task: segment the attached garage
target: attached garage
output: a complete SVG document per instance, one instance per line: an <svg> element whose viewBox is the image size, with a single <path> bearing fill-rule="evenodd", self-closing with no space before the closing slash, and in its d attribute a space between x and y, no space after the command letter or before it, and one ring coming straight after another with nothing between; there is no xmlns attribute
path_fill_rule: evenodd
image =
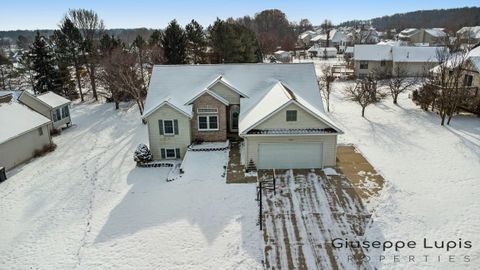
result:
<svg viewBox="0 0 480 270"><path fill-rule="evenodd" d="M258 146L258 162L257 169L279 169L302 168L321 168L323 165L323 144L318 142L306 142L302 143L260 143Z"/></svg>

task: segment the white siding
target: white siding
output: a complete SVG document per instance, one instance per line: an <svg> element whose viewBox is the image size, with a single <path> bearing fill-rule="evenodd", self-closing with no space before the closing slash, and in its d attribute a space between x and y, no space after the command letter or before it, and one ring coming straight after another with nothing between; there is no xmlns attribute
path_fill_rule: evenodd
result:
<svg viewBox="0 0 480 270"><path fill-rule="evenodd" d="M218 82L209 89L213 92L219 95L228 101L231 105L234 104L240 104L240 95L234 91L232 90L227 86L222 83Z"/></svg>
<svg viewBox="0 0 480 270"><path fill-rule="evenodd" d="M26 93L22 93L20 97L19 96L19 101L32 109L50 119L52 119L50 108L39 100L34 97L30 94Z"/></svg>
<svg viewBox="0 0 480 270"><path fill-rule="evenodd" d="M165 105L158 109L153 113L147 117L147 121L149 138L149 146L155 160L161 160L160 148L180 148L181 158L183 158L187 150L188 145L191 143L191 138L190 119L185 115L173 108L167 105ZM160 135L158 120L173 120L178 119L178 125L179 135Z"/></svg>
<svg viewBox="0 0 480 270"><path fill-rule="evenodd" d="M255 127L253 128L260 129L283 128L329 128L326 124L303 109L297 105L292 103L287 106L270 117ZM286 110L297 110L297 121L286 121Z"/></svg>
<svg viewBox="0 0 480 270"><path fill-rule="evenodd" d="M314 142L319 142L323 143L323 158L324 166L336 166L336 155L337 135L316 135L314 136L250 136L246 138L245 143L245 165L252 159L256 165L258 162L258 145L261 143L291 143Z"/></svg>
<svg viewBox="0 0 480 270"><path fill-rule="evenodd" d="M41 126L43 131L43 135L39 135L39 130L36 128L20 136L0 144L0 167L4 167L8 170L32 158L33 154L36 149L42 149L44 145L47 145L51 143L51 137L50 139L48 124Z"/></svg>

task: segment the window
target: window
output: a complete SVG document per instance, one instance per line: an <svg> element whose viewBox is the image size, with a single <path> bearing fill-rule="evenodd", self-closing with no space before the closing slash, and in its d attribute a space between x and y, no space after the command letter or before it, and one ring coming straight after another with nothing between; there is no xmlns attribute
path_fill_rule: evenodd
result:
<svg viewBox="0 0 480 270"><path fill-rule="evenodd" d="M42 136L43 134L43 129L44 128L40 127L38 129L39 136Z"/></svg>
<svg viewBox="0 0 480 270"><path fill-rule="evenodd" d="M69 110L68 105L63 107L62 108L62 118L65 118L69 116Z"/></svg>
<svg viewBox="0 0 480 270"><path fill-rule="evenodd" d="M59 108L55 110L53 114L53 118L54 122L58 121L62 119L61 114L60 108Z"/></svg>
<svg viewBox="0 0 480 270"><path fill-rule="evenodd" d="M368 61L360 61L360 69L368 69Z"/></svg>
<svg viewBox="0 0 480 270"><path fill-rule="evenodd" d="M464 78L464 86L472 86L473 80L473 76L471 75L466 74Z"/></svg>
<svg viewBox="0 0 480 270"><path fill-rule="evenodd" d="M164 134L167 135L173 135L174 133L174 127L173 120L164 120L163 122L164 128L163 126L164 130Z"/></svg>
<svg viewBox="0 0 480 270"><path fill-rule="evenodd" d="M172 159L176 158L176 153L175 149L168 149L167 147L166 152L166 158L169 159L170 157L170 159L174 158Z"/></svg>
<svg viewBox="0 0 480 270"><path fill-rule="evenodd" d="M198 108L197 111L197 113L202 114L207 114L218 113L218 109L216 108Z"/></svg>
<svg viewBox="0 0 480 270"><path fill-rule="evenodd" d="M380 66L384 67L386 65L386 61L384 60L383 59L380 63ZM368 66L368 64L366 65ZM368 68L369 67L367 67L367 68Z"/></svg>
<svg viewBox="0 0 480 270"><path fill-rule="evenodd" d="M198 119L198 129L201 130L218 130L218 116L214 115L211 115L207 116L199 116Z"/></svg>
<svg viewBox="0 0 480 270"><path fill-rule="evenodd" d="M286 121L297 121L297 111L295 110L287 110L286 113Z"/></svg>

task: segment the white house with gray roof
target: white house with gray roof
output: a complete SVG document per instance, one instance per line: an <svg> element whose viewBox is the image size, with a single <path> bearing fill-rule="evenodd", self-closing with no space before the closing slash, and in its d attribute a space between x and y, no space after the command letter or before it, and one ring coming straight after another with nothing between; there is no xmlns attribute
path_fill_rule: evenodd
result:
<svg viewBox="0 0 480 270"><path fill-rule="evenodd" d="M46 145L51 144L51 139L49 131L49 127L52 123L49 119L25 106L15 102L10 101L8 102L0 102L0 167L4 167L8 170L31 159L34 155L34 150L40 150Z"/></svg>
<svg viewBox="0 0 480 270"><path fill-rule="evenodd" d="M18 101L23 104L29 107L39 113L50 119L53 123L51 127L57 129L61 128L63 126L68 126L71 124L71 120L69 108L71 101L61 96L50 91L36 96L24 90L20 96L19 95Z"/></svg>
<svg viewBox="0 0 480 270"><path fill-rule="evenodd" d="M317 168L336 165L336 154L337 136L343 132L325 114L313 63L305 64L230 64L208 65L164 65L154 66L145 105L143 119L147 122L150 148L155 159L174 159L183 158L189 145L195 142L210 141L225 141L229 138L240 138L245 141L242 155L244 164L252 162L260 169L287 168Z"/></svg>

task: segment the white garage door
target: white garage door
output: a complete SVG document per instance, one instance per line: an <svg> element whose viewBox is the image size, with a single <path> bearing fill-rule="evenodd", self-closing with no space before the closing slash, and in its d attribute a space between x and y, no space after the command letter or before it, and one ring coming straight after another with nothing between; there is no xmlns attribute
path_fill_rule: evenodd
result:
<svg viewBox="0 0 480 270"><path fill-rule="evenodd" d="M258 149L258 161L257 168L262 169L278 169L301 168L318 168L322 167L323 148L322 143L260 143Z"/></svg>

